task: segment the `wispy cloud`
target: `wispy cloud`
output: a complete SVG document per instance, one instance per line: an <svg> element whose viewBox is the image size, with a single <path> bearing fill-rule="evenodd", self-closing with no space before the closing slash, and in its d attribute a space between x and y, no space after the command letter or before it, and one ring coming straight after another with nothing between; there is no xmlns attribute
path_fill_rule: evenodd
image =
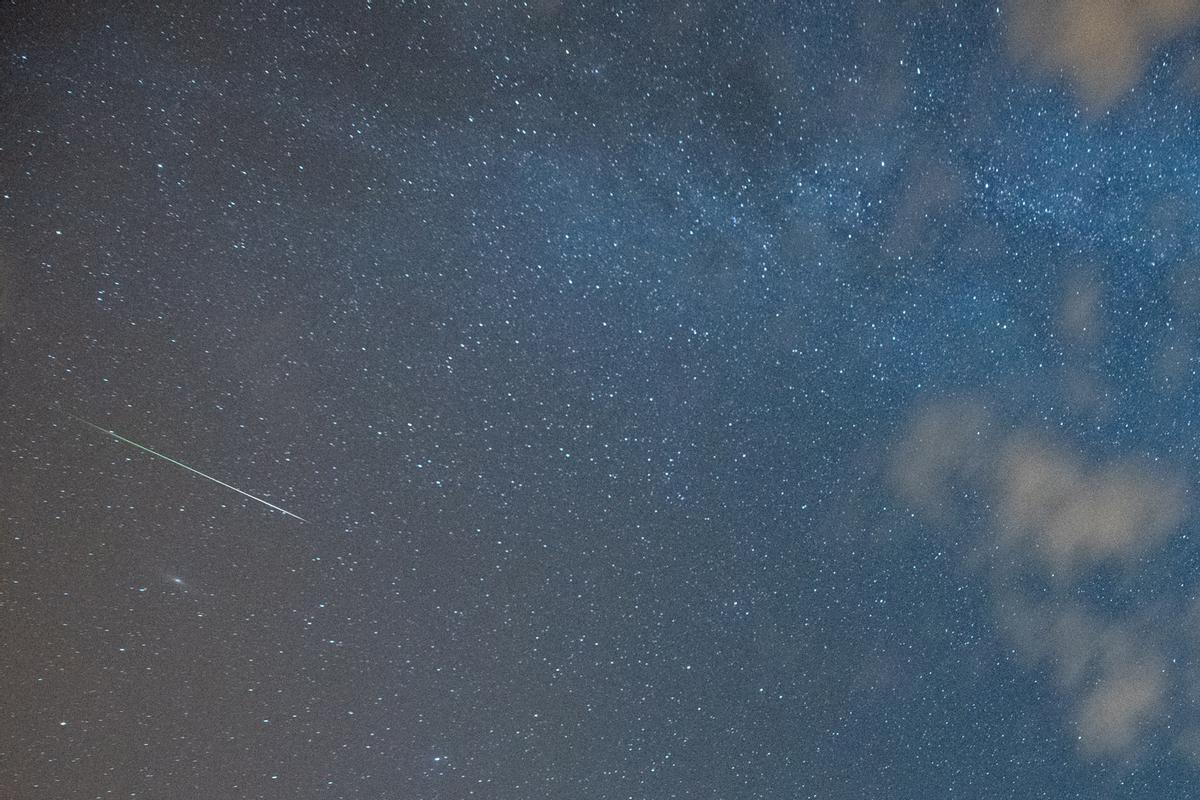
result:
<svg viewBox="0 0 1200 800"><path fill-rule="evenodd" d="M1088 602L1087 582L1102 574L1133 582L1150 557L1187 523L1191 508L1187 476L1146 456L1117 453L1100 457L1048 428L1044 420L1003 414L985 391L926 400L915 410L890 450L889 485L933 528L979 531L968 563L989 593L999 630L1027 666L1045 670L1069 702L1070 719L1066 721L1083 757L1126 758L1136 755L1152 733L1173 741L1175 749L1200 761L1200 718L1189 723L1171 710L1200 697L1200 672L1191 673L1168 655L1200 648L1200 605L1188 613L1183 602L1115 612L1100 602ZM1082 272L1066 282L1056 332L1069 358L1059 380L1068 399L1079 364L1092 359L1106 328L1097 281ZM1191 294L1176 291L1176 306L1185 317ZM1072 403L1083 413L1100 413L1094 405Z"/></svg>
<svg viewBox="0 0 1200 800"><path fill-rule="evenodd" d="M977 508L985 508L982 552L990 554L977 566L991 593L1000 628L1026 663L1049 670L1057 687L1070 698L1080 752L1087 756L1132 756L1144 730L1160 721L1170 693L1183 677L1172 672L1156 640L1160 631L1137 616L1115 617L1090 608L1072 597L1080 582L1102 566L1135 571L1140 558L1159 545L1187 519L1187 487L1181 476L1139 458L1089 464L1066 444L1031 426L1004 426L979 398L955 398L929 403L914 416L893 451L890 474L893 487L932 524L963 523L968 517L963 498L973 498ZM1033 593L1018 588L1031 576L1043 590Z"/></svg>
<svg viewBox="0 0 1200 800"><path fill-rule="evenodd" d="M1187 31L1200 20L1200 0L1011 0L1007 7L1009 14L1009 43L1014 57L1045 74L1061 74L1068 80L1084 108L1093 113L1100 113L1112 106L1140 80L1153 48Z"/></svg>

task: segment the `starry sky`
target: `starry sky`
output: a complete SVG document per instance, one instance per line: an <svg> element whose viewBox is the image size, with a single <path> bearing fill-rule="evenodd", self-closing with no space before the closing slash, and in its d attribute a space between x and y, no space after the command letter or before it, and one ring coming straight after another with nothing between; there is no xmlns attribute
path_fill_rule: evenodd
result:
<svg viewBox="0 0 1200 800"><path fill-rule="evenodd" d="M625 1L79 3L7 0L0 5L0 491L0 795L6 798L903 798L908 797L1189 798L1200 775L1200 554L1192 486L1200 472L1200 234L1200 0ZM205 473L199 476L107 434L108 430Z"/></svg>

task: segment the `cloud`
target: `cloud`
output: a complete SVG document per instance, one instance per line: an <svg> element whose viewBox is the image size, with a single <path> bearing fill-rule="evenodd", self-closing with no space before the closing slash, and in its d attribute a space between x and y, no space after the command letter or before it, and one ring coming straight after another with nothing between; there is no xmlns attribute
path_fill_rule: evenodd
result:
<svg viewBox="0 0 1200 800"><path fill-rule="evenodd" d="M1102 311L1100 285L1092 274L1079 271L1068 280L1060 315L1059 326L1067 340L1074 345L1086 347L1094 344L1103 332L1104 320Z"/></svg>
<svg viewBox="0 0 1200 800"><path fill-rule="evenodd" d="M1002 628L1025 663L1048 670L1056 687L1072 699L1072 724L1081 754L1088 758L1128 757L1135 753L1168 706L1172 678L1158 642L1141 619L1111 620L1089 610L1077 601L1031 599L1016 592L1004 591L999 604Z"/></svg>
<svg viewBox="0 0 1200 800"><path fill-rule="evenodd" d="M1106 664L1096 684L1085 691L1078 705L1076 719L1082 751L1089 756L1118 756L1128 753L1138 742L1143 732L1161 712L1165 704L1166 686L1165 670L1157 659L1149 657L1127 658L1123 655Z"/></svg>
<svg viewBox="0 0 1200 800"><path fill-rule="evenodd" d="M927 404L911 421L893 449L889 473L893 489L931 520L954 515L956 499L983 491L991 511L989 525L998 545L1025 550L1030 561L1040 563L1046 570L1074 575L1105 562L1129 562L1156 545L1185 519L1188 507L1186 485L1179 476L1141 459L1120 459L1091 466L1043 430L1017 427L1003 432L988 408L976 399L952 398Z"/></svg>
<svg viewBox="0 0 1200 800"><path fill-rule="evenodd" d="M955 487L987 479L985 475L991 468L990 460L992 416L985 405L978 398L962 397L947 399L930 404L912 419L905 435L896 443L891 456L890 476L893 487L909 502L918 507L928 516L943 519L953 512Z"/></svg>
<svg viewBox="0 0 1200 800"><path fill-rule="evenodd" d="M1163 340L1155 361L1155 376L1163 390L1179 392L1187 389L1191 376L1191 366L1197 355L1196 342L1200 335L1200 269L1192 262L1175 270L1171 283L1171 298L1173 309L1173 323L1171 331Z"/></svg>
<svg viewBox="0 0 1200 800"><path fill-rule="evenodd" d="M1157 544L1184 520L1187 506L1184 482L1149 464L1126 460L1090 467L1045 436L1023 431L1011 435L997 458L992 477L991 491L996 501L995 527L1001 540L1011 546L1023 546L1050 574L1070 578L1102 562L1130 562Z"/></svg>
<svg viewBox="0 0 1200 800"><path fill-rule="evenodd" d="M1140 80L1151 50L1160 44L1184 33L1200 20L1200 0L1009 0L1009 46L1015 58L1044 73L1065 75L1084 108L1094 113L1102 112L1114 104Z"/></svg>
<svg viewBox="0 0 1200 800"><path fill-rule="evenodd" d="M1188 515L1187 485L1180 476L1149 461L1135 458L1086 459L1060 440L1035 427L1018 424L1004 426L979 398L949 398L927 403L911 419L893 449L889 474L893 488L928 521L939 525L983 518L980 551L989 555L977 566L992 595L1001 631L1028 666L1049 670L1055 685L1068 699L1080 753L1090 759L1134 756L1145 733L1160 724L1175 684L1187 679L1170 671L1158 640L1161 626L1174 626L1174 621L1159 620L1157 628L1135 614L1119 616L1091 608L1074 598L1082 580L1104 567L1135 572L1141 559L1163 543ZM973 498L974 506L966 509L961 498ZM1032 580L1037 592L1022 589Z"/></svg>
<svg viewBox="0 0 1200 800"><path fill-rule="evenodd" d="M909 181L901 196L885 238L884 252L891 257L911 257L928 256L937 240L938 215L948 209L953 209L964 193L963 182L959 171L944 162L945 154L915 156L908 167Z"/></svg>

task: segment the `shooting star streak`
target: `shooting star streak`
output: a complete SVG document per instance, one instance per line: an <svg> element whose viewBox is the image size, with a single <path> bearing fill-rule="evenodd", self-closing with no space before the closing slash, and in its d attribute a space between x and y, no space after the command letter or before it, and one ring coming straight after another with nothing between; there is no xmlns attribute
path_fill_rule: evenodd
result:
<svg viewBox="0 0 1200 800"><path fill-rule="evenodd" d="M169 462L186 470L262 504L287 516L292 517L303 522L308 522L304 518L266 500L256 496L204 473L188 465L167 456L114 432L69 413L69 417L94 429L161 459Z"/></svg>

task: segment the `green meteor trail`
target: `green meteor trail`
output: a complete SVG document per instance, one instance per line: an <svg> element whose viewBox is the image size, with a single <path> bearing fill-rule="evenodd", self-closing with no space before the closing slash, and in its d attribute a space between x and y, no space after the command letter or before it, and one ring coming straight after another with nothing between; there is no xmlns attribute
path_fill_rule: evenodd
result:
<svg viewBox="0 0 1200 800"><path fill-rule="evenodd" d="M270 502L204 473L186 464L155 451L141 444L86 420L71 414L66 414L71 418L107 435L175 465L264 505L287 516L292 517L302 522L308 522L304 518Z"/></svg>

